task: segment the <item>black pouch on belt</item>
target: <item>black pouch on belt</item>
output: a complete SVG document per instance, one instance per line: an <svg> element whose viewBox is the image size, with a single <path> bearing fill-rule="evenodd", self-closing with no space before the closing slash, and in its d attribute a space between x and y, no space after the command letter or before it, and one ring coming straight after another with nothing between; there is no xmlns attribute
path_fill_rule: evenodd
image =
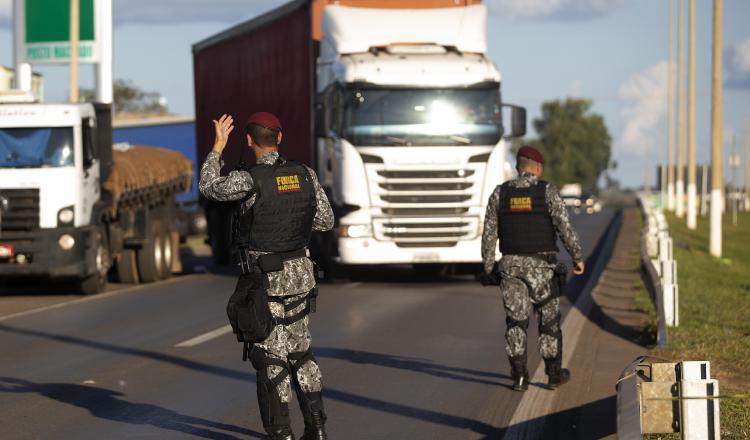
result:
<svg viewBox="0 0 750 440"><path fill-rule="evenodd" d="M235 291L228 301L226 309L230 324L239 342L257 343L264 340L269 336L275 325L274 319L270 310L264 275L241 276Z"/></svg>
<svg viewBox="0 0 750 440"><path fill-rule="evenodd" d="M266 254L258 256L258 265L262 273L267 273L279 271L283 270L283 260L281 255L277 254Z"/></svg>

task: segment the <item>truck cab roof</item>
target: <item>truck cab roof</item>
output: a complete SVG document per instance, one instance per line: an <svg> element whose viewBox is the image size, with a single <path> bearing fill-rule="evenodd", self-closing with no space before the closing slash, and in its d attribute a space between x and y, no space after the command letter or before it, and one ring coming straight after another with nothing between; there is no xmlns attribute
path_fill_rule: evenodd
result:
<svg viewBox="0 0 750 440"><path fill-rule="evenodd" d="M342 83L368 83L381 86L430 88L435 87L465 87L481 83L499 83L501 79L500 73L493 63L481 54L463 54L451 51L441 54L394 54L384 50L358 54L354 54L342 57L332 65L329 74L334 76L323 83L335 81ZM321 63L320 74L324 74L325 64Z"/></svg>

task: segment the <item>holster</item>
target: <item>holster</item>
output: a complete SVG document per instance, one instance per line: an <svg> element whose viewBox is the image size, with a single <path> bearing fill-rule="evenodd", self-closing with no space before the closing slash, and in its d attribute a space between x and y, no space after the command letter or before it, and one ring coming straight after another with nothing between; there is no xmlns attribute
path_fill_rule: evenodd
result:
<svg viewBox="0 0 750 440"><path fill-rule="evenodd" d="M242 276L235 290L227 304L227 315L231 326L239 342L246 342L253 343L263 341L269 336L275 325L275 320L270 310L267 292L267 278L259 274Z"/></svg>
<svg viewBox="0 0 750 440"><path fill-rule="evenodd" d="M556 290L556 297L560 297L565 296L566 292L566 288L568 272L568 269L566 264L562 262L558 262L555 267L554 272L553 278L552 282L553 284L552 288Z"/></svg>

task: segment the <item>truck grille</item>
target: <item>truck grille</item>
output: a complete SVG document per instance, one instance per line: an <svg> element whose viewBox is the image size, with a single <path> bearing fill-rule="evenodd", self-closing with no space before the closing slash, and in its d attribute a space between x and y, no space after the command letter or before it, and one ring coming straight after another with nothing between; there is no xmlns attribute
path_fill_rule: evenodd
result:
<svg viewBox="0 0 750 440"><path fill-rule="evenodd" d="M379 208L383 217L373 217L374 236L377 240L394 242L397 246L405 248L428 247L444 247L455 246L459 240L468 240L476 238L479 230L479 217L469 215L471 207L482 205L475 188L482 186L481 165L471 163L467 166L443 169L386 169L386 164L367 164L373 205Z"/></svg>
<svg viewBox="0 0 750 440"><path fill-rule="evenodd" d="M39 228L39 189L0 189L0 196L8 200L8 211L3 212L0 227L2 231L31 231Z"/></svg>

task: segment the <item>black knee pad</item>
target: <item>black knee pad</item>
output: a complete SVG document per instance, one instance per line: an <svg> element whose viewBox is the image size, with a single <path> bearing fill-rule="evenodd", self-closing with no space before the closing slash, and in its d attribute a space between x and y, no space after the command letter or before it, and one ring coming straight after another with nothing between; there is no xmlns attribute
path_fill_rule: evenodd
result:
<svg viewBox="0 0 750 440"><path fill-rule="evenodd" d="M251 362L257 372L257 395L261 417L264 428L280 427L289 426L290 421L288 404L282 402L278 391L278 387L285 379L289 374L289 368L285 361L269 357L263 350L255 349L251 356ZM272 379L268 376L268 366L277 366L283 368L282 372Z"/></svg>
<svg viewBox="0 0 750 440"><path fill-rule="evenodd" d="M516 320L510 317L511 316L506 316L506 322L507 330L509 330L515 327L519 327L523 330L526 331L529 325L529 319L521 320Z"/></svg>

